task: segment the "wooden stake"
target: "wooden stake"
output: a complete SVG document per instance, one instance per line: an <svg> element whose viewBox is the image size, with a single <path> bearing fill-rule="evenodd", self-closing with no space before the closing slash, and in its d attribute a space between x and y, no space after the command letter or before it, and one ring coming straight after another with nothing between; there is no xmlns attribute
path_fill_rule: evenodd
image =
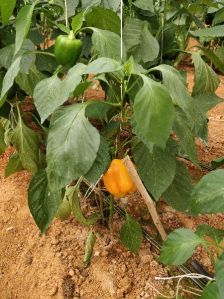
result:
<svg viewBox="0 0 224 299"><path fill-rule="evenodd" d="M136 186L136 187L142 196L148 209L150 213L154 223L163 241L164 240L165 240L167 236L167 235L161 222L158 214L153 200L150 196L143 184L136 170L134 165L131 160L129 156L127 155L123 160Z"/></svg>

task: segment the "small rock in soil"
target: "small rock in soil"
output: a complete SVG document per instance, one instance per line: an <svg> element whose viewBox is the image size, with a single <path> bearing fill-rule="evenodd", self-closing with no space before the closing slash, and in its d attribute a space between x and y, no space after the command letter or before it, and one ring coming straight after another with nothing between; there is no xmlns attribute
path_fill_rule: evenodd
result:
<svg viewBox="0 0 224 299"><path fill-rule="evenodd" d="M73 280L72 282L71 276L68 275L64 277L63 280L62 286L64 299L73 299L74 292L75 290L75 286Z"/></svg>

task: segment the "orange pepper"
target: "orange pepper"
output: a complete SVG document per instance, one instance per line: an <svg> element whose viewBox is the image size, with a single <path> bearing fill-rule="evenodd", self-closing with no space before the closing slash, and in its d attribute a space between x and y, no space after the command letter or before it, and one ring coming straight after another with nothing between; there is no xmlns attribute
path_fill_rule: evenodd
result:
<svg viewBox="0 0 224 299"><path fill-rule="evenodd" d="M113 159L107 171L103 177L103 179L104 185L107 191L116 197L120 198L123 197L129 193L133 193L137 190L135 185L123 161L124 160L117 159Z"/></svg>

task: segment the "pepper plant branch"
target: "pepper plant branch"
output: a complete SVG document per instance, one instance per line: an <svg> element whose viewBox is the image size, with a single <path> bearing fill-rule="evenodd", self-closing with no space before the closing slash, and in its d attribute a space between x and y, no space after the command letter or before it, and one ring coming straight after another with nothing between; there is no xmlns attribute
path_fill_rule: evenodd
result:
<svg viewBox="0 0 224 299"><path fill-rule="evenodd" d="M136 170L134 165L131 160L129 156L127 155L124 159L124 163L126 166L138 190L142 196L148 209L150 213L154 223L163 241L164 240L165 240L167 236L167 235L161 222L158 214L153 200L150 196L143 184Z"/></svg>

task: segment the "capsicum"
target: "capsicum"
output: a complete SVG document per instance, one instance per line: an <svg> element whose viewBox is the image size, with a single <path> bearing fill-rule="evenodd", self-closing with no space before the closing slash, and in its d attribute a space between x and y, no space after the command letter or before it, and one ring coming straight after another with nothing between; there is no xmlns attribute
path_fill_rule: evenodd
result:
<svg viewBox="0 0 224 299"><path fill-rule="evenodd" d="M82 49L83 45L81 40L75 38L73 31L72 32L71 30L69 35L59 35L56 39L54 47L54 52L57 63L64 66L66 65L70 65L71 66L75 64L80 56Z"/></svg>
<svg viewBox="0 0 224 299"><path fill-rule="evenodd" d="M104 174L103 179L104 185L107 191L116 197L120 198L128 194L128 193L132 193L136 191L136 187L123 161L124 160L117 159L113 159L106 173Z"/></svg>

